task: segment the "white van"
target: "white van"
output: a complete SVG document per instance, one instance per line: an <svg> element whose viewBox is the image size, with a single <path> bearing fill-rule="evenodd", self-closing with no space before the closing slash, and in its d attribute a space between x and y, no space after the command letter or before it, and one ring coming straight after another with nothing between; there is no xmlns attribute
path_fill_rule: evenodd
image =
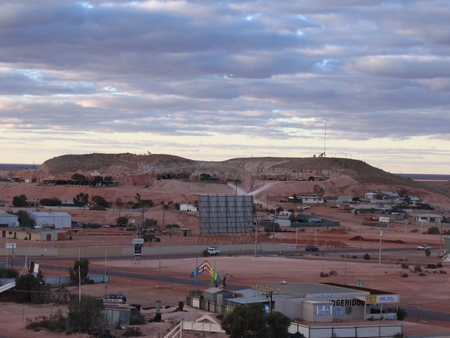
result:
<svg viewBox="0 0 450 338"><path fill-rule="evenodd" d="M220 254L220 248L216 246L209 246L207 249L208 254L212 255L216 255Z"/></svg>

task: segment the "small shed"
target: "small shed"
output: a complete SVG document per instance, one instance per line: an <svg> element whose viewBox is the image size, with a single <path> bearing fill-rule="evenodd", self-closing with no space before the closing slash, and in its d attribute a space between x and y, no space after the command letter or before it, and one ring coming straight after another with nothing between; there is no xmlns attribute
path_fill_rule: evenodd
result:
<svg viewBox="0 0 450 338"><path fill-rule="evenodd" d="M48 226L54 226L55 229L60 229L66 227L71 227L71 215L65 212L55 212L51 211L45 212L34 211L30 213L30 217L35 223L35 228L44 228Z"/></svg>
<svg viewBox="0 0 450 338"><path fill-rule="evenodd" d="M225 304L225 300L233 297L232 293L224 289L214 287L208 289L204 291L204 300L210 302L224 305Z"/></svg>
<svg viewBox="0 0 450 338"><path fill-rule="evenodd" d="M16 215L9 214L6 212L2 210L0 210L0 227L12 227L17 226L19 225L18 220L18 216Z"/></svg>

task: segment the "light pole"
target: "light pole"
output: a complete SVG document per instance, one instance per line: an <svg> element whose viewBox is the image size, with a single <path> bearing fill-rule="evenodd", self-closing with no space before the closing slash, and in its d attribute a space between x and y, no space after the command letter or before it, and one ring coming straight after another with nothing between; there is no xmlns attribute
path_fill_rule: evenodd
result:
<svg viewBox="0 0 450 338"><path fill-rule="evenodd" d="M380 240L379 255L379 264L381 264L381 260L382 248L382 241L383 231L380 230Z"/></svg>

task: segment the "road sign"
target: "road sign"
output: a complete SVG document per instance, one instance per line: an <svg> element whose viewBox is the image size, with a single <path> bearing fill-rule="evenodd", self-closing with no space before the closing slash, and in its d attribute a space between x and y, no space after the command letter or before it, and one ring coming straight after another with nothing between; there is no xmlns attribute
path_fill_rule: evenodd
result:
<svg viewBox="0 0 450 338"><path fill-rule="evenodd" d="M5 246L6 249L15 249L16 247L16 243L6 243Z"/></svg>
<svg viewBox="0 0 450 338"><path fill-rule="evenodd" d="M142 238L134 238L133 240L132 238L132 243L136 245L137 244L144 244L144 239Z"/></svg>
<svg viewBox="0 0 450 338"><path fill-rule="evenodd" d="M142 247L139 245L135 245L134 254L135 257L141 257L142 255Z"/></svg>

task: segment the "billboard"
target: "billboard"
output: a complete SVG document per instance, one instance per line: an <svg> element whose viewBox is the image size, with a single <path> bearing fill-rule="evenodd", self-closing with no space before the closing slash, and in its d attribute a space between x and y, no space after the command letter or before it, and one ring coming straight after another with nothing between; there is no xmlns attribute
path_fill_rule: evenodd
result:
<svg viewBox="0 0 450 338"><path fill-rule="evenodd" d="M253 233L254 229L253 220L254 220L253 211L253 196L199 196L198 208L199 212L200 234L206 234L211 235L215 234L244 233Z"/></svg>

